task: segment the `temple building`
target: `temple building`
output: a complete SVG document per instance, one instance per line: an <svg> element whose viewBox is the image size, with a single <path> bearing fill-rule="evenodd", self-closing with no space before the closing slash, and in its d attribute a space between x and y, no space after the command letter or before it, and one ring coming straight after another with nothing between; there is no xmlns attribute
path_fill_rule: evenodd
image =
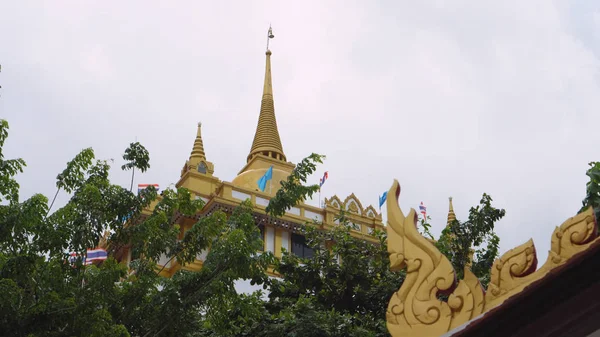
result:
<svg viewBox="0 0 600 337"><path fill-rule="evenodd" d="M342 199L335 195L325 199L324 205L317 207L303 203L289 209L284 216L276 219L266 214L265 209L271 199L278 191L281 181L286 180L295 168L295 164L287 161L278 129L275 112L271 71L271 51L267 49L263 91L256 131L246 160L237 176L230 181L221 180L215 174L215 167L205 149L201 131L202 125L198 123L196 137L193 143L191 154L183 166L176 187L186 188L197 198L202 199L205 203L204 208L193 217L189 218L179 214L171 221L180 225L182 237L200 218L218 210L229 214L246 199L250 199L254 207L254 216L263 236L264 251L270 251L277 257L281 257L283 249L302 257L310 257L313 251L306 245L301 229L308 223L318 222L322 229L329 229L338 224L335 218L342 208L348 211L348 217L353 227L352 234L377 243L377 241L371 234L376 229L384 230L381 214L372 206L364 207L354 193ZM166 256L159 263L163 275L169 277L179 270L200 270L208 251L198 255L195 262L184 266ZM272 178L267 187L262 192L257 181L272 167ZM131 252L124 252L123 259L128 263L131 259ZM206 144L209 149L211 144Z"/></svg>

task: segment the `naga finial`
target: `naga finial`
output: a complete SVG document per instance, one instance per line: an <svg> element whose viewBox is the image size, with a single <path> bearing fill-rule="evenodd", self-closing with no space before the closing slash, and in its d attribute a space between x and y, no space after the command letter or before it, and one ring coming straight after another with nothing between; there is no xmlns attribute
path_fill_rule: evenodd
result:
<svg viewBox="0 0 600 337"><path fill-rule="evenodd" d="M591 207L557 227L552 236L551 250L547 261L539 270L535 271L537 260L532 240L506 253L494 263L491 273L491 280L486 294L478 279L471 271L468 264L464 270L464 279L456 283L456 274L449 260L434 245L417 231L417 214L412 208L406 217L399 206L400 184L395 180L387 194L388 228L388 249L391 270L407 269L406 278L398 291L393 294L389 301L386 316L388 330L392 336L434 337L439 336L465 323L484 312L488 311L505 301L509 297L517 294L534 281L546 276L550 270L567 262L574 255L584 250L597 240L597 230L593 211ZM441 301L437 296L441 293L450 293L447 301Z"/></svg>

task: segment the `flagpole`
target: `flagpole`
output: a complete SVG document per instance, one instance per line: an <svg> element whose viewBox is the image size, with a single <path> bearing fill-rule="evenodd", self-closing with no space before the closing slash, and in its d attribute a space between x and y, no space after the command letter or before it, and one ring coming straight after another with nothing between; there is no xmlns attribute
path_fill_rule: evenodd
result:
<svg viewBox="0 0 600 337"><path fill-rule="evenodd" d="M322 208L321 201L321 188L319 188L319 208Z"/></svg>
<svg viewBox="0 0 600 337"><path fill-rule="evenodd" d="M83 271L81 285L81 289L85 288L84 287L84 283L85 273L87 268L86 268L87 258L87 250L86 248L86 252L84 260Z"/></svg>

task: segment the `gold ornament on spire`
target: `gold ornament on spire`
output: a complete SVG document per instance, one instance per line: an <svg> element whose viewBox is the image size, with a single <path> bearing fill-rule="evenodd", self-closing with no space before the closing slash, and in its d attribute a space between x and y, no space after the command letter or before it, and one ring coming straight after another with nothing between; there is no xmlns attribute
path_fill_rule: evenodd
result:
<svg viewBox="0 0 600 337"><path fill-rule="evenodd" d="M269 28L267 36L267 45L266 49L268 52L269 48L269 43L270 39L274 38L274 36L272 32L272 28L270 25Z"/></svg>

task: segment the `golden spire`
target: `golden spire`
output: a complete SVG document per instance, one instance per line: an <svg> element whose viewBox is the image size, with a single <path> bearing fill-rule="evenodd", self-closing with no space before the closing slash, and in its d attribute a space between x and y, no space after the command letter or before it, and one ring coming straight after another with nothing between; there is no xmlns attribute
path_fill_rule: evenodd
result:
<svg viewBox="0 0 600 337"><path fill-rule="evenodd" d="M453 207L452 201L452 197L449 197L449 210L447 220L447 224L450 225L456 218Z"/></svg>
<svg viewBox="0 0 600 337"><path fill-rule="evenodd" d="M192 158L200 160L206 160L201 133L201 122L198 122L197 134L190 157L190 161Z"/></svg>
<svg viewBox="0 0 600 337"><path fill-rule="evenodd" d="M191 170L207 175L211 176L214 172L214 166L211 162L207 161L206 156L204 149L203 142L201 134L201 123L198 123L197 131L197 135L194 142L193 148L190 155L189 160L187 160L181 174L182 178L186 172Z"/></svg>
<svg viewBox="0 0 600 337"><path fill-rule="evenodd" d="M268 48L268 42L267 44L265 77L259 118L252 146L247 159L248 163L256 154L262 154L275 159L286 161L281 142L277 126L274 106L270 58L272 53ZM269 28L267 42L274 37L271 28Z"/></svg>

